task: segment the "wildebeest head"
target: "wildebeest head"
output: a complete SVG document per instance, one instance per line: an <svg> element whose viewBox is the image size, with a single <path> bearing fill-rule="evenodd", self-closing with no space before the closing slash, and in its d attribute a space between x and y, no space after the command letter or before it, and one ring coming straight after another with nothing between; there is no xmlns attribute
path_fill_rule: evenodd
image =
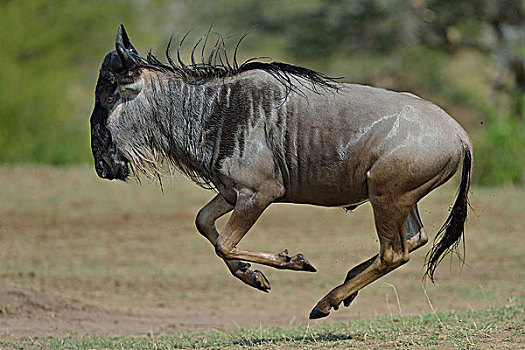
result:
<svg viewBox="0 0 525 350"><path fill-rule="evenodd" d="M103 61L97 83L95 105L90 121L91 125L91 146L94 158L97 175L103 178L125 180L129 176L128 161L119 150L115 141L115 129L112 125L112 119L117 118L120 104L137 96L142 88L140 77L140 56L130 41L124 27L120 24L116 38L116 50L107 54Z"/></svg>

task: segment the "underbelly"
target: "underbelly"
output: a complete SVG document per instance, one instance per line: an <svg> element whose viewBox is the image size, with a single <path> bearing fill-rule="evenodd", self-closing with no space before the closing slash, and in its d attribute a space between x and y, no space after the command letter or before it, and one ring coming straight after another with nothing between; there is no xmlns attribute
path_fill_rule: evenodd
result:
<svg viewBox="0 0 525 350"><path fill-rule="evenodd" d="M328 185L324 184L311 184L300 186L295 186L291 188L287 188L285 195L279 199L279 202L309 204L323 206L345 207L360 204L364 202L368 199L368 192L366 186L366 182L362 184L344 184L340 185L332 184Z"/></svg>

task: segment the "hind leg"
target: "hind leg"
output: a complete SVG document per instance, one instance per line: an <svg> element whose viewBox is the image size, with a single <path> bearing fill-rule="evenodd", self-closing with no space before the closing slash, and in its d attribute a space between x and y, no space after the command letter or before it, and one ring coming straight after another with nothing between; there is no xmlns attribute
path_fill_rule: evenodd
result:
<svg viewBox="0 0 525 350"><path fill-rule="evenodd" d="M423 225L419 215L417 204L412 207L412 209L407 217L407 221L405 227L407 241L409 252L411 252L426 244L428 240L428 238L423 228ZM371 258L354 267L348 272L344 282L347 282L362 272L374 262L378 255L376 255ZM348 307L358 294L358 292L355 292L343 300L344 306Z"/></svg>
<svg viewBox="0 0 525 350"><path fill-rule="evenodd" d="M380 244L380 251L377 258L372 258L362 264L356 268L357 273L347 281L335 288L323 298L319 301L310 314L310 318L318 318L327 316L332 308L337 309L339 304L367 285L405 263L409 260L409 249L406 237L406 223L412 207L416 201L410 193L399 196L393 196L388 194L375 196L372 194L370 198L374 213L375 224Z"/></svg>
<svg viewBox="0 0 525 350"><path fill-rule="evenodd" d="M354 273L349 273L350 279L341 285L335 288L322 299L311 312L310 318L318 318L327 316L332 308L337 309L340 303L346 299L351 300L355 293L367 285L407 262L409 258L409 252L418 248L426 243L427 236L422 227L417 210L412 209L421 198L433 189L443 183L451 177L455 170L450 167L450 162L443 164L434 164L435 172L427 170L426 175L435 174L417 181L408 174L397 173L396 178L400 181L394 182L386 174L385 169L378 168L374 173L379 175L371 175L373 169L367 173L369 188L369 198L373 208L376 228L380 244L380 251L377 256L357 266ZM407 220L421 228L416 234L407 240L406 231Z"/></svg>
<svg viewBox="0 0 525 350"><path fill-rule="evenodd" d="M409 253L425 245L428 241L428 237L426 233L423 228L423 224L419 215L417 204L412 207L412 209L408 216L406 226L406 237L409 249Z"/></svg>

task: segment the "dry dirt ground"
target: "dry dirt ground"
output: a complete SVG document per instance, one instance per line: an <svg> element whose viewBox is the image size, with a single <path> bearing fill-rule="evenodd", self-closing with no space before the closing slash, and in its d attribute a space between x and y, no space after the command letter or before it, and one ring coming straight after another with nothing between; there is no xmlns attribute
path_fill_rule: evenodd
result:
<svg viewBox="0 0 525 350"><path fill-rule="evenodd" d="M196 232L194 225L195 213L214 195L180 178L164 181L164 196L158 186L147 184L128 184L99 180L90 167L58 168L28 166L4 167L0 168L0 335L5 338L57 336L73 333L122 335L173 330L221 330L247 326L281 326L307 324L309 311L325 293L342 281L350 268L375 253L378 247L370 207L366 204L347 214L343 209L281 204L271 206L243 241L240 246L260 251L278 252L287 247L291 254L302 252L317 269L317 273L282 271L260 266L272 284L271 292L266 294L246 286L231 276L208 242ZM413 253L409 263L363 290L349 308L342 308L323 320L310 323L330 322L384 315L414 314L432 312L423 288L425 288L436 311L471 309L503 304L511 298L523 295L525 276L524 242L525 222L525 188L486 189L473 188L471 195L472 210L468 221L466 243L466 265L462 268L457 258L445 259L436 275L436 285L422 282L424 257L432 243ZM431 239L444 221L454 200L457 184L453 182L435 191L421 202L420 212Z"/></svg>

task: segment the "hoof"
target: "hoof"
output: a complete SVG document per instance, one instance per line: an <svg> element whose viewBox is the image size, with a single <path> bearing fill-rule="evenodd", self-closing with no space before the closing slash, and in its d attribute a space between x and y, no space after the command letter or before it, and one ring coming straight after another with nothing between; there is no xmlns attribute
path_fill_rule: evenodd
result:
<svg viewBox="0 0 525 350"><path fill-rule="evenodd" d="M298 254L296 257L302 265L302 271L313 272L317 272L316 268L312 265L309 262L304 256L303 254Z"/></svg>
<svg viewBox="0 0 525 350"><path fill-rule="evenodd" d="M308 263L304 266L303 271L312 272L317 272L316 268L310 264Z"/></svg>
<svg viewBox="0 0 525 350"><path fill-rule="evenodd" d="M349 307L350 303L354 300L358 293L359 292L355 292L345 299L344 300L343 302L345 307Z"/></svg>
<svg viewBox="0 0 525 350"><path fill-rule="evenodd" d="M254 270L252 274L252 278L253 278L252 282L252 286L261 291L268 293L271 288L270 282L268 280L260 270Z"/></svg>
<svg viewBox="0 0 525 350"><path fill-rule="evenodd" d="M313 272L317 272L317 269L314 267L307 261L303 268L303 271Z"/></svg>
<svg viewBox="0 0 525 350"><path fill-rule="evenodd" d="M324 312L319 309L316 306L311 312L309 316L309 319L316 319L323 318L329 315L331 313L327 312Z"/></svg>

